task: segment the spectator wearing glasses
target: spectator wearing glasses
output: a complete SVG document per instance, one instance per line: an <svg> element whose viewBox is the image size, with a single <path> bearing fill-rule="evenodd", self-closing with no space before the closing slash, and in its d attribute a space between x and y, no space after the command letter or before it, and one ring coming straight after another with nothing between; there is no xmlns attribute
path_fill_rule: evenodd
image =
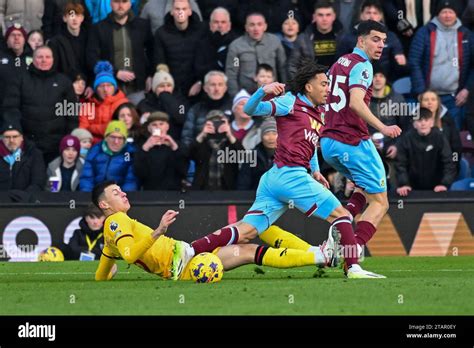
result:
<svg viewBox="0 0 474 348"><path fill-rule="evenodd" d="M11 112L6 114L7 118L1 132L2 138L0 142L0 191L15 190L25 191L30 193L43 190L46 180L46 170L41 151L37 149L34 143L24 139L23 132L19 119L22 117L15 112Z"/></svg>
<svg viewBox="0 0 474 348"><path fill-rule="evenodd" d="M126 141L128 134L126 126L123 121L114 120L109 123L104 133L105 139L91 148L87 155L80 180L80 191L91 192L95 185L106 180L114 180L121 186L124 191L136 191L138 188L138 181L133 170L135 147Z"/></svg>

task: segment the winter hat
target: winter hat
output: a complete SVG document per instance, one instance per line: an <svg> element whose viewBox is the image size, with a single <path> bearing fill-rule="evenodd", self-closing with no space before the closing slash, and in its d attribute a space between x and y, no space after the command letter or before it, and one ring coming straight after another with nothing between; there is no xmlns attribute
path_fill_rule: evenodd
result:
<svg viewBox="0 0 474 348"><path fill-rule="evenodd" d="M9 35L14 31L20 31L26 40L27 40L27 33L23 26L19 23L15 23L12 25L6 30L5 35L5 40L8 40Z"/></svg>
<svg viewBox="0 0 474 348"><path fill-rule="evenodd" d="M71 133L71 135L77 137L80 141L88 139L92 140L93 138L92 134L86 129L82 128L75 128Z"/></svg>
<svg viewBox="0 0 474 348"><path fill-rule="evenodd" d="M285 21L290 18L294 19L299 25L299 30L301 33L304 27L303 24L303 19L299 11L293 11L291 15L287 13L282 14L279 19L281 24L280 26L282 26Z"/></svg>
<svg viewBox="0 0 474 348"><path fill-rule="evenodd" d="M242 89L236 94L233 100L232 112L233 111L235 111L236 106L243 100L247 100L250 98L250 94L244 89Z"/></svg>
<svg viewBox="0 0 474 348"><path fill-rule="evenodd" d="M169 122L169 115L166 113L160 111L156 111L156 112L151 113L146 122L146 126L147 125L155 121L164 121Z"/></svg>
<svg viewBox="0 0 474 348"><path fill-rule="evenodd" d="M447 8L451 9L457 13L458 13L459 10L457 5L456 7L456 1L450 0L442 0L438 5L436 9L436 15L440 15L439 14L443 9Z"/></svg>
<svg viewBox="0 0 474 348"><path fill-rule="evenodd" d="M277 132L277 128L276 121L273 117L267 117L262 123L260 127L262 136L266 133L269 132Z"/></svg>
<svg viewBox="0 0 474 348"><path fill-rule="evenodd" d="M12 109L5 112L4 111L3 118L3 124L1 128L0 134L2 134L7 131L12 130L16 130L22 134L23 134L23 130L22 128L21 121L22 115L20 111L16 109Z"/></svg>
<svg viewBox="0 0 474 348"><path fill-rule="evenodd" d="M61 155L62 153L66 148L71 147L75 148L77 152L80 152L80 140L76 137L72 135L66 135L61 139L59 149L60 147L60 151Z"/></svg>
<svg viewBox="0 0 474 348"><path fill-rule="evenodd" d="M1 131L1 134L5 133L6 131L15 130L22 134L23 134L23 130L20 121L16 119L13 119L9 120L5 120Z"/></svg>
<svg viewBox="0 0 474 348"><path fill-rule="evenodd" d="M164 83L171 83L174 89L175 84L174 80L172 76L169 72L169 67L165 64L159 64L156 69L156 72L153 77L152 84L152 91L155 92L157 87L161 84Z"/></svg>
<svg viewBox="0 0 474 348"><path fill-rule="evenodd" d="M119 120L114 120L108 123L104 136L107 137L110 133L115 132L119 132L126 139L128 136L128 132L126 126L124 122Z"/></svg>
<svg viewBox="0 0 474 348"><path fill-rule="evenodd" d="M100 61L95 65L94 72L96 76L93 86L94 92L100 84L105 83L110 83L114 86L116 91L118 89L117 82L114 76L114 72L113 67L110 62L106 61Z"/></svg>

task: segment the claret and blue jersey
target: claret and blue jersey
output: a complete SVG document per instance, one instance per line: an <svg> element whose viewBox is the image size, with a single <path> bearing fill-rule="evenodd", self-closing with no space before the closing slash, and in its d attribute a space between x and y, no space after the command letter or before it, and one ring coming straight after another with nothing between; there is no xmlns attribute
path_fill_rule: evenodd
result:
<svg viewBox="0 0 474 348"><path fill-rule="evenodd" d="M366 53L357 46L352 53L340 57L329 70L330 92L326 107L326 124L322 132L320 143L324 160L330 165L368 193L380 193L386 191L386 174L380 156L370 138L367 123L350 108L351 89L358 88L365 90L364 102L369 105L372 93L373 68Z"/></svg>
<svg viewBox="0 0 474 348"><path fill-rule="evenodd" d="M290 92L269 101L262 101L265 95L261 87L246 103L244 110L247 114L254 116L276 116L278 140L274 166L262 176L259 183L256 200L245 216L243 221L255 227L258 233L262 233L280 217L288 208L290 202L307 216L316 216L326 219L335 209L341 205L331 192L318 182L309 174L319 170L316 148L324 122L324 110L320 107L315 107L307 97L301 94L295 95Z"/></svg>

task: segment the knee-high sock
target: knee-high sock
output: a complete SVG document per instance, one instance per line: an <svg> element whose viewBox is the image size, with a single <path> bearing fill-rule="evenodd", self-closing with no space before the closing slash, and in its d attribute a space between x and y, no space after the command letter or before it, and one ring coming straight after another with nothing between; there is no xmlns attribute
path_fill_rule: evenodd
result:
<svg viewBox="0 0 474 348"><path fill-rule="evenodd" d="M376 227L371 223L368 221L359 221L356 226L355 232L356 236L355 237L358 244L362 246L367 244L368 241L372 238L376 231Z"/></svg>
<svg viewBox="0 0 474 348"><path fill-rule="evenodd" d="M295 235L278 227L278 226L273 225L258 236L263 241L268 245L275 248L286 248L302 250L307 251L312 246Z"/></svg>
<svg viewBox="0 0 474 348"><path fill-rule="evenodd" d="M346 262L348 266L358 263L358 253L357 244L353 229L352 224L349 217L341 217L333 221L331 227L338 230L341 236L341 243L343 246L343 255Z"/></svg>
<svg viewBox="0 0 474 348"><path fill-rule="evenodd" d="M238 243L239 235L237 227L233 226L234 227L226 227L216 232L217 234L213 233L206 236L191 243L196 255L203 252L211 252L218 247L220 247Z"/></svg>
<svg viewBox="0 0 474 348"><path fill-rule="evenodd" d="M354 192L351 196L345 207L351 214L354 218L355 217L362 212L366 205L366 200L365 195L359 192Z"/></svg>
<svg viewBox="0 0 474 348"><path fill-rule="evenodd" d="M281 248L271 248L267 246L261 246L256 249L255 260L255 264L279 268L287 268L325 263L324 255L320 254L319 256L313 252L293 249Z"/></svg>

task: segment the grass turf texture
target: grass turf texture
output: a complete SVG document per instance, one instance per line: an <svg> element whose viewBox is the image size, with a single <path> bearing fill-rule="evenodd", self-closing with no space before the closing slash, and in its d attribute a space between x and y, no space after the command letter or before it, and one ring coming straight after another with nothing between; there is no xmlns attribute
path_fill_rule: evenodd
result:
<svg viewBox="0 0 474 348"><path fill-rule="evenodd" d="M76 314L137 315L233 315L253 314L258 315L426 315L474 315L474 257L453 257L404 257L366 258L362 265L369 270L386 275L389 279L371 280L348 280L344 278L340 269L326 269L323 273L317 272L315 267L308 267L282 270L249 265L225 273L222 282L214 284L197 284L190 282L180 282L164 281L133 266L128 269L124 262L119 262L119 272L113 280L108 282L95 282L93 278L97 262L30 263L0 263L0 315L72 315Z"/></svg>

